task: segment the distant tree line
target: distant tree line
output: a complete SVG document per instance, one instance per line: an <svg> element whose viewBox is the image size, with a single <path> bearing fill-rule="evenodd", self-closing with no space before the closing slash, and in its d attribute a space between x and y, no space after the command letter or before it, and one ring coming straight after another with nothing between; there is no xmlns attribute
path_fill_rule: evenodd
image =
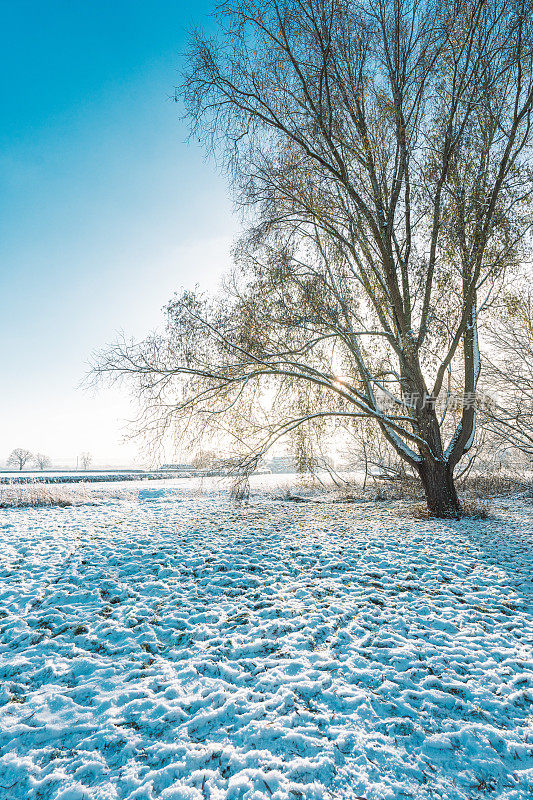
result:
<svg viewBox="0 0 533 800"><path fill-rule="evenodd" d="M33 454L30 450L23 448L15 448L9 456L6 462L7 467L20 471L26 468L33 467L43 471L51 468L52 464L51 460L47 455L40 453ZM88 470L92 462L92 455L88 452L84 452L79 455L78 461L83 470Z"/></svg>

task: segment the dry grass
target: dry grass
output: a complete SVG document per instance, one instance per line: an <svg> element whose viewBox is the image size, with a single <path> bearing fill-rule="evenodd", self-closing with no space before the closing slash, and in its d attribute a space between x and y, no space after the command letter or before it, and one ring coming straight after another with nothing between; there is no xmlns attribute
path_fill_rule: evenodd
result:
<svg viewBox="0 0 533 800"><path fill-rule="evenodd" d="M84 485L68 486L60 485L25 484L21 485L9 485L0 487L0 509L16 508L57 507L68 507L76 505L91 504L92 500Z"/></svg>
<svg viewBox="0 0 533 800"><path fill-rule="evenodd" d="M461 503L461 510L460 519L490 520L494 518L490 502L486 500L470 499L463 499ZM430 513L426 505L416 504L405 512L414 518L421 520L436 519L436 517Z"/></svg>
<svg viewBox="0 0 533 800"><path fill-rule="evenodd" d="M59 507L64 508L85 505L95 505L113 499L135 500L139 497L130 492L102 490L91 490L84 484L61 484L57 485L51 484L30 483L28 484L11 484L0 486L0 509L52 507Z"/></svg>
<svg viewBox="0 0 533 800"><path fill-rule="evenodd" d="M525 493L530 493L533 497L533 486L530 479L526 476L513 477L499 473L489 473L481 475L473 475L457 483L458 492L465 507L475 507L473 501ZM368 483L364 491L360 483L349 483L343 489L332 491L333 498L336 502L363 501L368 500L383 501L401 500L412 501L424 501L424 495L421 484L417 479L405 479L385 482L379 481Z"/></svg>
<svg viewBox="0 0 533 800"><path fill-rule="evenodd" d="M345 487L334 492L336 502L392 501L399 500L421 500L423 495L421 486L418 480L405 479L407 480L399 480L383 482L369 482L364 490L360 483L349 484Z"/></svg>
<svg viewBox="0 0 533 800"><path fill-rule="evenodd" d="M313 494L302 493L293 486L286 487L279 498L288 501L326 502L331 503L405 501L405 514L420 519L429 519L430 515L427 509L421 483L415 478L390 481L370 480L364 490L361 481L351 481L341 488L336 487L324 490L315 486ZM490 503L491 499L504 496L520 495L524 498L530 496L533 500L533 486L530 477L517 475L515 478L498 472L473 475L458 483L458 492L462 507L461 517L482 520L492 519L494 515Z"/></svg>
<svg viewBox="0 0 533 800"><path fill-rule="evenodd" d="M463 496L470 499L477 499L490 497L505 496L511 495L526 491L531 488L531 480L524 476L511 477L497 472L493 473L469 475L464 481L460 481L458 485L458 489Z"/></svg>

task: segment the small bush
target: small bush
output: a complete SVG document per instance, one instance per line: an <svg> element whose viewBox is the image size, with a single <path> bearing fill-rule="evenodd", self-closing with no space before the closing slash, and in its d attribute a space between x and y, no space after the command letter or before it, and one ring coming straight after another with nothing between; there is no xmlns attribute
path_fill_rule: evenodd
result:
<svg viewBox="0 0 533 800"><path fill-rule="evenodd" d="M492 510L490 502L486 500L470 499L464 499L461 504L462 510L462 517L483 520L491 519L493 516Z"/></svg>
<svg viewBox="0 0 533 800"><path fill-rule="evenodd" d="M430 515L427 506L420 504L416 504L418 505L413 506L411 510L411 516L417 519L422 520L426 520L430 518Z"/></svg>

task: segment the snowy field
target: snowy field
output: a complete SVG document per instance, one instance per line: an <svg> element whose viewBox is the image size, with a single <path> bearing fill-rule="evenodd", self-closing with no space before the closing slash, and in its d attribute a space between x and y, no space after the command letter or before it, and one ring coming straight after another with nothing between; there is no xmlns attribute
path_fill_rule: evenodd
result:
<svg viewBox="0 0 533 800"><path fill-rule="evenodd" d="M0 797L34 800L326 800L495 797L516 800L533 797L533 617L531 604L533 505L514 500L496 503L496 519L479 522L423 521L400 517L397 504L299 504L277 502L262 494L247 507L235 508L221 491L202 497L178 486L141 488L138 502L120 497L95 506L0 511L0 704Z"/></svg>

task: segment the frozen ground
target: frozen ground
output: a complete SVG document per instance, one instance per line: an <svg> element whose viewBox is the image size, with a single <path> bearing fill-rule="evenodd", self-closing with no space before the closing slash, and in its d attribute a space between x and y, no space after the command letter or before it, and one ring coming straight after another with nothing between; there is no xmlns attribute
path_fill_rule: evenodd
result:
<svg viewBox="0 0 533 800"><path fill-rule="evenodd" d="M141 503L116 498L104 506L0 511L0 797L34 800L279 800L415 798L436 799L495 797L516 800L533 797L532 505L507 501L497 505L497 520L449 522L402 520L395 506L290 504L261 498L238 510L221 493L199 498L184 489L149 487L141 491Z"/></svg>

